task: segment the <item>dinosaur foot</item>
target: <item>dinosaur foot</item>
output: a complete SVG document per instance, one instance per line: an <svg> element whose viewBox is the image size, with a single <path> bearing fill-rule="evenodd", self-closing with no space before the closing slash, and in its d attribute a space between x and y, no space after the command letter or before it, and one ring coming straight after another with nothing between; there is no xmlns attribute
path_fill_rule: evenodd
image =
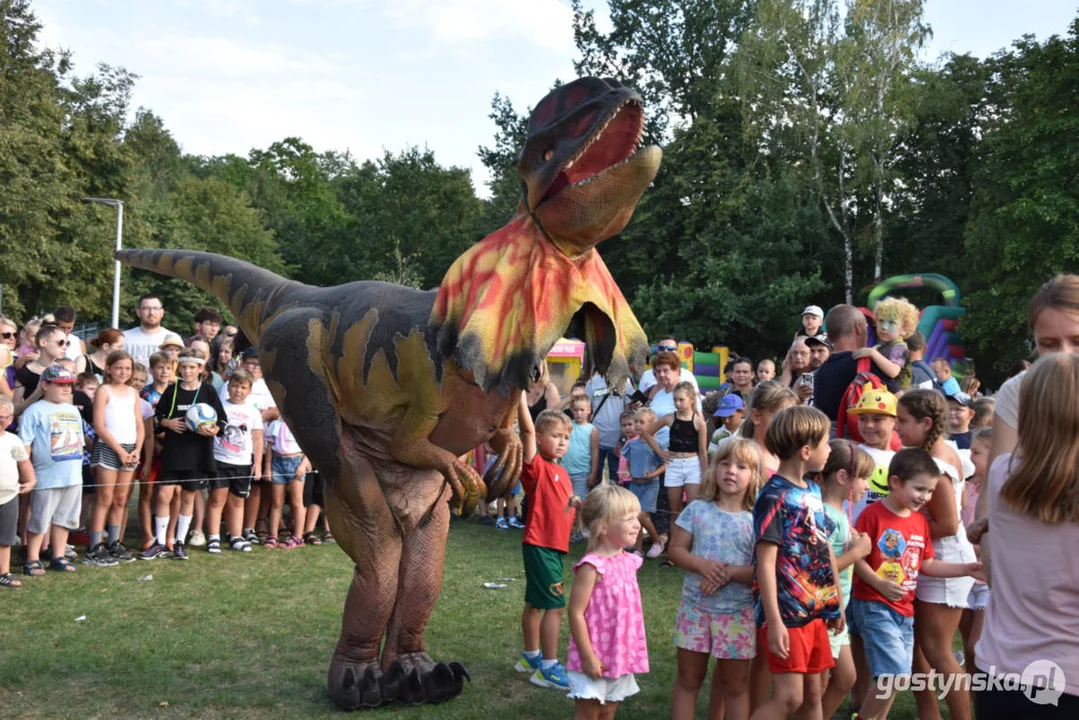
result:
<svg viewBox="0 0 1079 720"><path fill-rule="evenodd" d="M467 671L459 662L445 663L436 663L425 652L401 654L390 666L382 676L380 681L383 698L387 701L394 699L413 705L442 702L453 698L460 694L465 679L471 680Z"/></svg>
<svg viewBox="0 0 1079 720"><path fill-rule="evenodd" d="M377 662L365 663L352 661L335 655L332 661L328 676L328 688L331 698L335 704L344 709L351 710L362 708L373 708L391 701L395 698L384 696L382 685L383 674Z"/></svg>

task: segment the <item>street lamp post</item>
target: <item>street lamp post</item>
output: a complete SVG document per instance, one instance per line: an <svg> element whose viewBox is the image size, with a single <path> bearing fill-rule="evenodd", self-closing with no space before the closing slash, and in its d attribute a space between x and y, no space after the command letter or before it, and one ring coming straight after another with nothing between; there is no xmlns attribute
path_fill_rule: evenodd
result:
<svg viewBox="0 0 1079 720"><path fill-rule="evenodd" d="M116 199L86 197L83 201L98 203L116 207L118 212L116 234L116 251L119 252L122 248L123 209L124 209L123 201ZM120 281L121 263L117 258L114 262L114 274L111 325L114 329L119 327Z"/></svg>

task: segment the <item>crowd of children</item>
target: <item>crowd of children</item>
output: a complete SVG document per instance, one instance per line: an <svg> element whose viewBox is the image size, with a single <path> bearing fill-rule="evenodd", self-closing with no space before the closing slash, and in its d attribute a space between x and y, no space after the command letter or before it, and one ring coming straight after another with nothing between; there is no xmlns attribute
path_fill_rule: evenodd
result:
<svg viewBox="0 0 1079 720"><path fill-rule="evenodd" d="M19 545L24 576L41 578L48 570L76 572L77 545L85 545L82 564L101 567L164 557L187 560L189 543L218 555L223 549L250 553L253 544L287 549L333 541L323 517L321 482L277 413L260 373L257 354L249 347L231 363L231 333L216 340L195 334L184 347L177 334L164 333L161 349L149 355L149 369L124 350L124 332L107 328L87 344L91 352L67 358L68 334L48 317L22 328L21 342L5 355L16 368L9 394L0 393L0 532L0 587L17 588L24 584L11 570L12 548ZM133 488L138 487L138 520L144 543L133 553L124 544ZM209 406L213 421L192 429L185 415L196 403ZM290 507L287 528L279 539L286 490ZM315 532L321 517L325 534ZM211 354L221 361L211 367Z"/></svg>
<svg viewBox="0 0 1079 720"><path fill-rule="evenodd" d="M988 473L994 416L992 398L971 397L942 369L928 388L911 385L908 308L883 302L877 330L885 344L865 354L892 380L906 378L907 390L892 392L884 378L866 384L849 410L857 439L836 439L837 425L789 384L775 380L775 363L761 362L756 384L743 377L702 404L693 382L671 380L657 365L660 403L619 395L621 439L603 473L599 429L591 423L594 405L579 382L567 403L556 407L545 386L521 397L517 421L524 452L520 487L528 501L521 521L510 498L496 507L498 528L521 527L525 583L521 654L514 667L538 686L568 691L580 718L613 717L619 705L640 690L635 676L650 670L641 595L635 576L646 559L662 557L685 572L678 612L670 619L677 673L670 701L672 718L693 718L713 658L707 716L732 718L831 717L849 697L855 718L886 718L895 696L895 683L878 681L917 673L962 674L951 644L958 633L963 639L963 666L973 673L989 595L977 546L967 539ZM162 349L150 356L148 371L123 350L122 335L102 333L78 376L64 355L63 335L46 322L26 341L36 353L16 371L12 399L0 394L0 587L21 585L10 569L12 544L25 544L24 574L44 575L43 548L49 548L48 568L72 573L68 533L86 527L84 563L105 566L136 559L122 544L131 487L139 485L139 521L146 541L138 558L187 558L192 531L205 529L208 553L322 544L315 531L323 501L309 462L277 414L251 348L232 359L232 343L194 335L185 348ZM960 683L945 699L953 718L971 718L971 698ZM217 419L192 430L184 416L197 403L208 403ZM917 696L920 717L940 716L933 689ZM557 659L562 615L568 615L570 640L565 666ZM565 586L565 562L573 542L588 544ZM282 541L282 510L287 499L291 513ZM656 528L659 515L670 521L670 536ZM739 358L731 365L752 372L753 364ZM19 435L3 431L17 418Z"/></svg>

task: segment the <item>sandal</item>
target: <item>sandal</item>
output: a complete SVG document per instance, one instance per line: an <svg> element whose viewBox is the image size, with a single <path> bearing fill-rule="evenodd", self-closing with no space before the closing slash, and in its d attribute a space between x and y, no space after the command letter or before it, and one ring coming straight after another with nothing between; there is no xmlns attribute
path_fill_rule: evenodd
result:
<svg viewBox="0 0 1079 720"><path fill-rule="evenodd" d="M25 575L33 577L45 576L45 570L40 560L35 560L26 562L23 567Z"/></svg>
<svg viewBox="0 0 1079 720"><path fill-rule="evenodd" d="M0 574L0 587L20 588L23 584L11 573L9 572L4 574Z"/></svg>
<svg viewBox="0 0 1079 720"><path fill-rule="evenodd" d="M293 535L288 538L281 546L284 549L294 549L300 547L304 545L304 541L297 537Z"/></svg>
<svg viewBox="0 0 1079 720"><path fill-rule="evenodd" d="M77 567L65 558L55 558L50 561L48 568L50 570L68 573L72 573L77 571Z"/></svg>
<svg viewBox="0 0 1079 720"><path fill-rule="evenodd" d="M277 537L268 537L262 541L263 546L268 549L273 549L279 547L279 542Z"/></svg>
<svg viewBox="0 0 1079 720"><path fill-rule="evenodd" d="M322 545L323 541L317 537L314 532L309 532L304 534L303 539L304 544L316 546Z"/></svg>
<svg viewBox="0 0 1079 720"><path fill-rule="evenodd" d="M326 543L335 544L336 541L332 533L326 532L323 537L323 541Z"/></svg>

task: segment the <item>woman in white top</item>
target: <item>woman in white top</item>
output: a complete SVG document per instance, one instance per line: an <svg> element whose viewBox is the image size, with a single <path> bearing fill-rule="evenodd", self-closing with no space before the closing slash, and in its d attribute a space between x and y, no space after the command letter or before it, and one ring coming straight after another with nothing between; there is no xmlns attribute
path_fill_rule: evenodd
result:
<svg viewBox="0 0 1079 720"><path fill-rule="evenodd" d="M977 720L1024 718L1079 718L1079 552L1079 410L1079 353L1044 354L1029 372L1021 387L1015 453L999 456L991 467L983 497L988 497L990 533L986 536L993 545L995 569L982 637L976 645L975 661L979 670L999 678L1018 678L1022 687L991 687L976 694Z"/></svg>

